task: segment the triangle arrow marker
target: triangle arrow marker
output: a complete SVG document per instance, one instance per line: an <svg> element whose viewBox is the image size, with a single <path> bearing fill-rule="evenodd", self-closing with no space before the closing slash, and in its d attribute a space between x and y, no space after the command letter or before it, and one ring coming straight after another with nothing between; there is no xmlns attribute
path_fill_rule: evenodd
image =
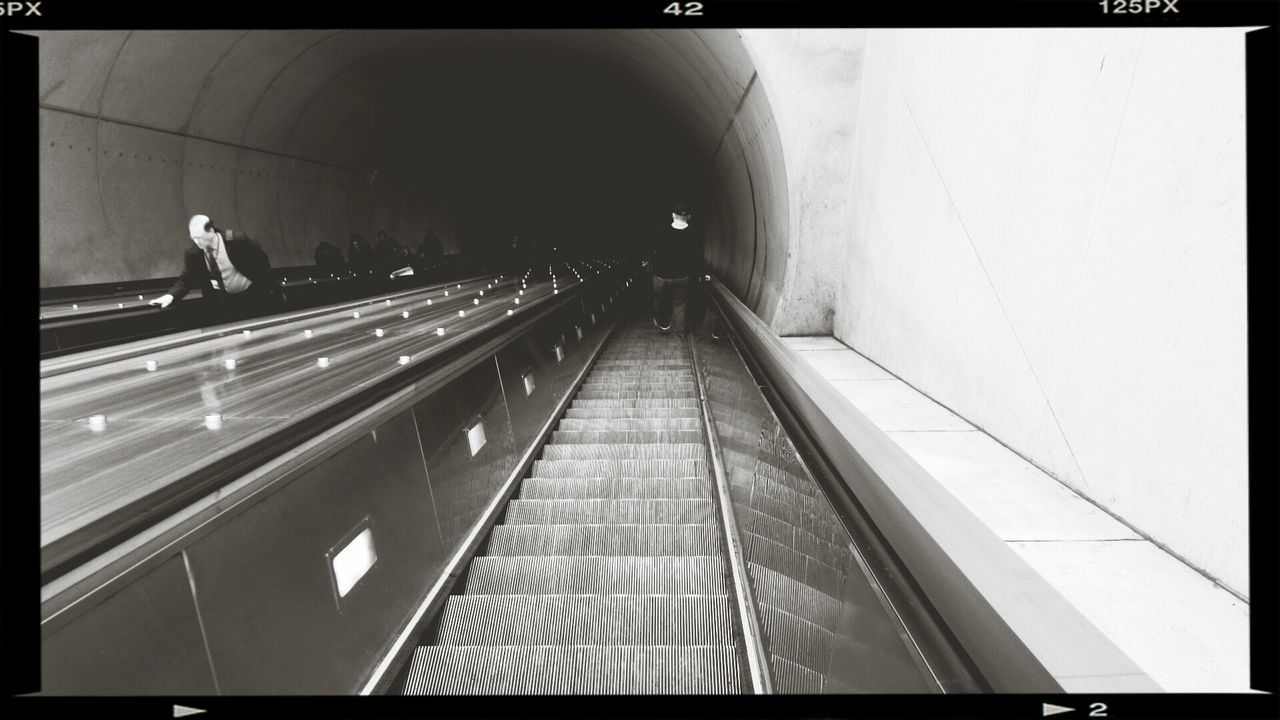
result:
<svg viewBox="0 0 1280 720"><path fill-rule="evenodd" d="M173 705L173 717L178 718L196 714L206 713L206 710L177 705Z"/></svg>
<svg viewBox="0 0 1280 720"><path fill-rule="evenodd" d="M1071 712L1075 712L1075 708L1065 707L1047 703L1043 703L1043 716L1047 717L1048 716Z"/></svg>

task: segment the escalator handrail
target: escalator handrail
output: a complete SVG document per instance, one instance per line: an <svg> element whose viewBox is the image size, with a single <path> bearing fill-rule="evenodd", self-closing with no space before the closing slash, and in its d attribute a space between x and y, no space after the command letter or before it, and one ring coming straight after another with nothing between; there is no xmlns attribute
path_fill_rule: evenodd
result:
<svg viewBox="0 0 1280 720"><path fill-rule="evenodd" d="M995 692L1063 692L1062 680L1090 676L1091 688L1157 692L1161 689L1120 649L918 463L835 389L717 279L708 284L710 295L776 393L798 419L825 460L836 470L848 493L854 496L892 547Z"/></svg>
<svg viewBox="0 0 1280 720"><path fill-rule="evenodd" d="M716 490L716 502L721 514L722 527L744 642L752 688L755 694L774 694L774 689L769 661L762 634L758 608L751 585L730 492L729 480L722 461L722 451L706 394L704 376L692 338L688 338L687 342L691 357L702 417Z"/></svg>
<svg viewBox="0 0 1280 720"><path fill-rule="evenodd" d="M543 300L519 315L500 318L490 324L468 330L455 341L394 375L332 404L295 419L275 432L246 445L206 465L194 468L188 473L147 496L103 515L40 548L41 583L46 584L116 546L123 541L156 524L198 499L220 488L356 414L411 386L433 387L443 375L456 376L459 367L480 360L521 336L541 320L582 296L587 283L579 283ZM602 277L605 283L615 279Z"/></svg>
<svg viewBox="0 0 1280 720"><path fill-rule="evenodd" d="M489 277L483 275L456 279L445 282L393 292L373 295L323 306L227 323L128 342L110 347L81 351L42 360L40 364L40 377L42 378L147 353L159 352L221 335L238 333L244 330L255 330L339 311L358 308L376 301L399 298L416 293L427 292L454 284L474 282ZM156 308L134 308L141 314L160 314L171 310Z"/></svg>

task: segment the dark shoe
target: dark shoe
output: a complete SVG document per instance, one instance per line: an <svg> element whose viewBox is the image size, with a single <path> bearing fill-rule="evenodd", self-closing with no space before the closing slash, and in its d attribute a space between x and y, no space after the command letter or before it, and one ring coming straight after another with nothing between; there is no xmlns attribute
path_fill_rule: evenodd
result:
<svg viewBox="0 0 1280 720"><path fill-rule="evenodd" d="M658 323L657 319L655 317L653 320L654 325L661 331L666 332L670 330L670 326L664 326Z"/></svg>

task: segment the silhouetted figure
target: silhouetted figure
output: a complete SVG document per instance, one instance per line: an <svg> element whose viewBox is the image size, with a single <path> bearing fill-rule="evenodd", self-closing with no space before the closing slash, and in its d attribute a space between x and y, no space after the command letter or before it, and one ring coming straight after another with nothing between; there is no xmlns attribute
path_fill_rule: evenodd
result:
<svg viewBox="0 0 1280 720"><path fill-rule="evenodd" d="M672 330L683 336L686 326L686 309L691 281L701 281L704 277L703 245L700 227L691 224L692 212L688 205L682 202L673 207L671 224L661 230L656 239L656 245L651 262L654 303L654 324L664 331Z"/></svg>
<svg viewBox="0 0 1280 720"><path fill-rule="evenodd" d="M314 255L315 265L322 271L336 274L346 269L346 265L341 252L338 248L327 242L321 242L316 248Z"/></svg>
<svg viewBox="0 0 1280 720"><path fill-rule="evenodd" d="M409 264L409 250L394 237L389 235L384 231L378 231L379 241L374 251L377 267L381 272L386 273L402 268Z"/></svg>
<svg viewBox="0 0 1280 720"><path fill-rule="evenodd" d="M367 274L373 267L373 254L371 249L359 233L352 233L347 252L347 263L350 270L360 274Z"/></svg>
<svg viewBox="0 0 1280 720"><path fill-rule="evenodd" d="M418 245L417 254L419 261L426 265L437 262L443 255L442 243L431 227L425 231L423 239Z"/></svg>

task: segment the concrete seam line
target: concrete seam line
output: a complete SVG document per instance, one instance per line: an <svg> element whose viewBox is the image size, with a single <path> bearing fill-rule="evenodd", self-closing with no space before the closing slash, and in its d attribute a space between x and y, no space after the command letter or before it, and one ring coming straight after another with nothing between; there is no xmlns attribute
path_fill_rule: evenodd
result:
<svg viewBox="0 0 1280 720"><path fill-rule="evenodd" d="M734 125L739 114L744 106L748 96L755 84L758 77L758 72L754 70L746 87L741 94L739 101L726 126L714 151L710 156L712 160L717 156L729 131Z"/></svg>
<svg viewBox="0 0 1280 720"><path fill-rule="evenodd" d="M1029 371L1041 395L1045 407L1051 416L1071 459L1083 480L1085 474L1040 379L1004 303L987 268L945 180L916 118L891 66L887 66L889 74L908 114L911 118L921 143L933 166L936 175L977 262L982 271L987 283Z"/></svg>

